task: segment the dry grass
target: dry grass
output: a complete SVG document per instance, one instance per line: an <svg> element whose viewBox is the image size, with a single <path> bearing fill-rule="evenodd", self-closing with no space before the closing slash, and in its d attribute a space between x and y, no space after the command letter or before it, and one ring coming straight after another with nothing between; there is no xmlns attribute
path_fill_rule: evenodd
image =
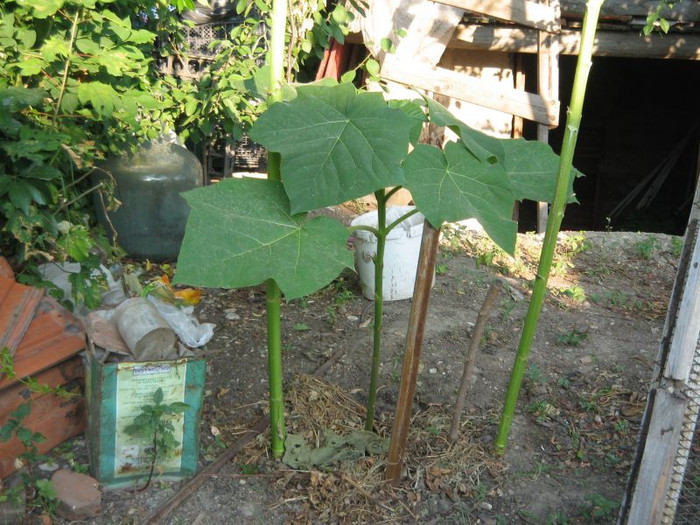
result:
<svg viewBox="0 0 700 525"><path fill-rule="evenodd" d="M290 523L386 523L413 522L420 518L426 492L444 495L454 501L463 498L470 498L480 485L480 478L485 472L496 478L503 470L503 463L493 458L480 439L486 431L490 414L464 417L458 442L450 443L447 438L451 416L444 407L434 405L416 413L413 419L404 460L404 474L400 483L394 487L383 480L386 463L386 453L378 456L366 456L356 461L344 461L327 471L281 471L276 485L283 497L274 507L288 507ZM350 394L338 387L310 376L300 375L294 379L286 395L290 416L287 421L290 434L303 435L309 444L318 444L323 429L330 429L341 436L363 428L365 410ZM255 456L262 463L268 443L266 438L247 451L248 459ZM389 437L391 428L379 425L374 429L380 437Z"/></svg>

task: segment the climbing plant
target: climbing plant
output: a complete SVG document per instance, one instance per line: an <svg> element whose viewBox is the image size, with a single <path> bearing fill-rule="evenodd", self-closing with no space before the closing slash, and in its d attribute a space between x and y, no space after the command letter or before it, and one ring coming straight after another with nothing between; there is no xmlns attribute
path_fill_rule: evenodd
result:
<svg viewBox="0 0 700 525"><path fill-rule="evenodd" d="M269 7L266 2L239 1L237 7L241 23L231 30L228 41L211 44L218 50L199 80L163 75L160 65L167 55L187 61L188 47L184 34L189 23L180 14L195 7L194 0L50 0L39 2L4 0L0 5L0 251L10 259L21 280L36 281L36 264L43 262L79 261L82 272L71 276L74 299L91 307L99 303L103 279L94 269L105 259L118 254L94 225L92 214L90 173L99 159L132 150L142 142L172 130L187 144L201 143L218 133L234 139L239 138L264 108L264 89L253 80L265 58ZM298 41L298 46L317 45L306 36Z"/></svg>

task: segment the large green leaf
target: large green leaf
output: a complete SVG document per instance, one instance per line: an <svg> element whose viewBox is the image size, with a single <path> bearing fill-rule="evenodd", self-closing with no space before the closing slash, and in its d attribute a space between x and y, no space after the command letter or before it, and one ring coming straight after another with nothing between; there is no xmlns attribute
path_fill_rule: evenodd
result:
<svg viewBox="0 0 700 525"><path fill-rule="evenodd" d="M400 164L407 152L412 121L402 110L389 108L379 93L358 92L351 84L330 85L310 85L297 87L297 97L290 101L273 104L257 121L250 133L251 138L273 151L281 154L281 170L283 183L289 197L293 214L337 204L366 195L389 186L403 185L405 180Z"/></svg>
<svg viewBox="0 0 700 525"><path fill-rule="evenodd" d="M233 288L257 285L272 277L288 298L298 297L314 292L331 282L344 268L352 265L352 256L346 246L348 231L342 224L327 217L307 218L305 214L290 215L288 200L281 183L268 180L244 179L227 179L217 184L190 191L184 194L191 208L185 236L178 260L176 282L199 286Z"/></svg>
<svg viewBox="0 0 700 525"><path fill-rule="evenodd" d="M555 154L549 145L538 141L527 141L523 139L511 139L502 141L505 152L505 168L514 186L517 200L526 199L543 202L552 202L560 160L559 156ZM575 178L582 174L573 168L573 176L569 179L569 202L576 202L573 191L573 183Z"/></svg>
<svg viewBox="0 0 700 525"><path fill-rule="evenodd" d="M109 85L97 81L93 82L88 82L80 84L78 91L79 100L83 103L90 103L99 114L105 116L111 116L115 106L119 104L119 94Z"/></svg>
<svg viewBox="0 0 700 525"><path fill-rule="evenodd" d="M409 131L410 142L414 144L418 143L423 129L423 124L428 120L423 110L422 98L415 100L391 100L387 101L389 106L397 109L401 109L409 118L413 123Z"/></svg>
<svg viewBox="0 0 700 525"><path fill-rule="evenodd" d="M22 6L31 5L32 9L32 13L35 18L40 19L49 17L55 14L64 4L64 0L43 0L39 2L30 2L27 0L21 0L17 3Z"/></svg>
<svg viewBox="0 0 700 525"><path fill-rule="evenodd" d="M481 160L487 160L493 163L499 160L503 162L505 154L502 144L502 140L485 134L470 127L458 119L446 108L432 99L426 97L431 123L437 126L441 126L448 127L460 137L464 144L474 156Z"/></svg>
<svg viewBox="0 0 700 525"><path fill-rule="evenodd" d="M510 253L514 251L517 229L516 223L511 220L515 196L512 183L500 163L492 164L488 159L480 160L471 153L463 144L451 142L446 144L444 152L432 146L419 144L409 156L404 164L407 180L406 186L411 192L417 206L430 222L437 227L444 222L452 222L475 217L494 242Z"/></svg>

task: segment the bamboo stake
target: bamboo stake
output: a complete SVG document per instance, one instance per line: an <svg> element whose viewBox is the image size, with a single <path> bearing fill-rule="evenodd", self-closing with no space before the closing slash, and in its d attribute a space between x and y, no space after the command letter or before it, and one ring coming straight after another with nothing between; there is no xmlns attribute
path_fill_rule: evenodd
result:
<svg viewBox="0 0 700 525"><path fill-rule="evenodd" d="M284 443L286 435L286 428L284 418L282 362L280 317L281 315L281 291L277 283L272 279L267 279L266 285L267 342L268 348L268 370L270 405L271 448L273 457L278 458L284 454ZM274 0L273 4L270 52L270 94L269 99L271 103L281 100L282 94L281 89L283 77L283 66L285 31L287 4L285 0ZM280 154L271 152L268 155L268 179L281 181L280 164Z"/></svg>
<svg viewBox="0 0 700 525"><path fill-rule="evenodd" d="M472 376L480 341L486 327L490 312L500 292L501 286L501 281L496 278L490 285L485 299L479 312L473 333L471 337L470 342L458 393L455 402L449 435L449 441L453 443L457 440L461 418L461 414L465 404L466 393Z"/></svg>
<svg viewBox="0 0 700 525"><path fill-rule="evenodd" d="M531 347L545 295L554 252L565 207L569 197L568 190L574 152L580 124L588 76L592 64L591 59L597 23L603 0L588 0L582 28L581 47L576 69L570 105L568 110L554 198L552 203L534 286L512 372L497 436L495 442L495 453L498 457L504 453L518 397Z"/></svg>
<svg viewBox="0 0 700 525"><path fill-rule="evenodd" d="M395 483L399 480L402 468L402 461L407 439L422 344L438 247L439 236L440 230L432 226L429 222L425 220L413 297L409 319L409 324L400 387L392 433L387 468L385 475L385 480Z"/></svg>

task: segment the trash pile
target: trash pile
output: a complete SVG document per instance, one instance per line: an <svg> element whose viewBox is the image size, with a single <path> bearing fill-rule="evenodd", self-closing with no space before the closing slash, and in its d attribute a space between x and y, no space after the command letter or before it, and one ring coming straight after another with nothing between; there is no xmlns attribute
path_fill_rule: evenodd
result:
<svg viewBox="0 0 700 525"><path fill-rule="evenodd" d="M74 310L84 323L91 349L101 363L109 362L132 361L142 362L171 360L194 356L192 349L201 347L211 340L215 325L211 323L200 323L194 315L194 307L199 302L201 290L192 289L174 290L166 273L142 287L135 274L122 274L120 267L112 269L101 267L109 289L102 294L102 304L99 309L89 310L83 305L75 305ZM79 266L72 267L69 263L60 265L50 264L41 268L43 277L62 290L66 298L71 297L70 273L79 271Z"/></svg>

